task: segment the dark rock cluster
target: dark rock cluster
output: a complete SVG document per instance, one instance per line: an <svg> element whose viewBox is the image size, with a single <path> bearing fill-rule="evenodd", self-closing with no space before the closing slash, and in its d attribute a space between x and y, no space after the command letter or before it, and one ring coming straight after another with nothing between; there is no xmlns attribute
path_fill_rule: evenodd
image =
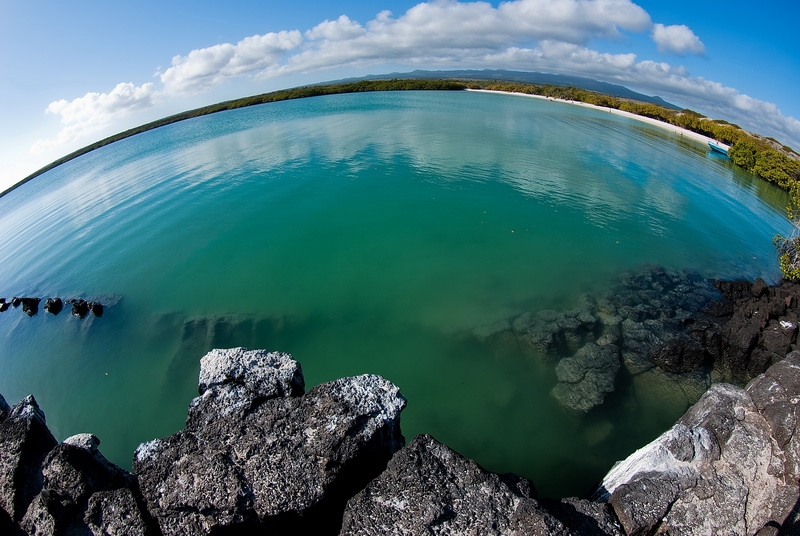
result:
<svg viewBox="0 0 800 536"><path fill-rule="evenodd" d="M10 407L0 395L0 534L160 535L183 534L340 534L345 535L422 534L541 535L748 534L800 534L800 352L787 322L796 322L797 286L767 287L759 283L715 283L720 292L712 302L704 298L705 312L694 316L678 311L664 318L647 309L619 303L614 311L620 320L610 320L603 301L597 299L594 323L584 312L536 315L546 323L562 325L563 332L548 338L545 331L528 322L530 339L549 346L561 383L594 382L601 393L609 376L632 374L624 354L634 352L623 324L659 320L666 326L652 340L639 333L634 339L647 342L650 368L664 374L691 374L699 365L720 376L753 377L744 388L717 382L664 434L610 469L593 498L540 499L531 480L515 475L491 473L428 435L417 436L405 447L398 418L406 403L395 384L370 374L324 383L306 392L300 365L288 354L238 348L208 352L201 360L198 395L190 404L185 428L171 436L142 443L134 454L132 474L110 463L99 453L97 437L83 433L58 443L46 427L44 415L31 396ZM583 403L580 387L563 396L577 405ZM500 338L519 340L514 329L493 332ZM789 331L788 344L771 331L775 328ZM664 286L664 296L675 289Z"/></svg>
<svg viewBox="0 0 800 536"><path fill-rule="evenodd" d="M63 310L65 305L71 305L71 315L81 319L86 317L90 312L96 317L101 317L106 307L98 301L87 301L83 299L71 299L66 301L57 297L55 298L47 298L43 307L46 312L56 316ZM13 297L10 302L6 302L6 298L0 298L0 312L5 312L11 307L18 308L21 304L23 313L29 316L34 316L38 314L41 298L23 297Z"/></svg>

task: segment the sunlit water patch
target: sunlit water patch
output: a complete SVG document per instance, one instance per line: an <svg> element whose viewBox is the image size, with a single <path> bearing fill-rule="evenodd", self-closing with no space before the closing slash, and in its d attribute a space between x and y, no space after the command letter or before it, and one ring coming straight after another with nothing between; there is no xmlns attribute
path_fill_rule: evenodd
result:
<svg viewBox="0 0 800 536"><path fill-rule="evenodd" d="M684 408L663 408L648 393L622 394L582 418L567 413L549 396L556 379L551 365L522 352L492 352L463 333L528 311L575 308L583 295L606 292L621 273L654 264L674 269L693 269L709 277L778 277L771 235L788 230L782 211L786 197L694 143L643 124L605 112L536 99L471 93L394 92L323 97L270 104L197 118L137 135L69 162L0 198L0 295L82 297L115 302L101 319L40 314L30 319L16 309L0 314L0 392L12 403L34 392L58 439L87 430L99 435L105 455L126 467L137 443L181 429L196 384L200 358L208 348L244 345L291 352L302 364L308 386L354 373L379 373L398 384L410 402L401 419L406 437L428 432L490 469L532 477L543 495L585 494L611 465L670 425Z"/></svg>

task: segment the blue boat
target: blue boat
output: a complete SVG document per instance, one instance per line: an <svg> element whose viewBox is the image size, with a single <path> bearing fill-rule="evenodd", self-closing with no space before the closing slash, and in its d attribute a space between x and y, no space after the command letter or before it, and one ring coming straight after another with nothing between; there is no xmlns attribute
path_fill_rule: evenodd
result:
<svg viewBox="0 0 800 536"><path fill-rule="evenodd" d="M716 141L709 141L708 144L712 150L718 152L727 156L730 146L721 143L715 140Z"/></svg>

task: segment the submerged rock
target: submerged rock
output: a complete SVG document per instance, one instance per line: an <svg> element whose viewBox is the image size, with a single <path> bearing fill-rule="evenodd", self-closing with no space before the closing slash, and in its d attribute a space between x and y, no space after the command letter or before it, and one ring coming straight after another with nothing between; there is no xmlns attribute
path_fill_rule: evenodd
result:
<svg viewBox="0 0 800 536"><path fill-rule="evenodd" d="M574 356L560 360L556 368L556 374L559 382L550 393L563 407L578 413L585 413L603 403L606 395L614 391L616 377L621 365L619 348L612 344L601 346L590 342L576 352Z"/></svg>
<svg viewBox="0 0 800 536"><path fill-rule="evenodd" d="M404 443L399 426L399 414L406 404L397 387L379 376L365 375L324 383L304 394L300 367L289 355L237 349L215 351L201 360L200 396L192 402L186 429L169 437L141 444L134 455L134 465L146 502L164 534L208 534L220 529L287 531L298 533L336 533L346 499L380 473L389 459Z"/></svg>

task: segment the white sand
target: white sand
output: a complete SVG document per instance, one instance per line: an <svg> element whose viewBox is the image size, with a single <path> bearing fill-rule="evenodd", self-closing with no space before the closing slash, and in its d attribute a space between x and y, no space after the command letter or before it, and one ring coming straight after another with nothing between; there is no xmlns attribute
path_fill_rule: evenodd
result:
<svg viewBox="0 0 800 536"><path fill-rule="evenodd" d="M626 117L655 126L684 138L698 142L708 148L708 142L716 140L694 132L659 120L612 108L603 107L581 102L554 98L544 96L502 91L471 89L466 90L469 91L504 94L544 99L580 106L588 107Z"/></svg>

